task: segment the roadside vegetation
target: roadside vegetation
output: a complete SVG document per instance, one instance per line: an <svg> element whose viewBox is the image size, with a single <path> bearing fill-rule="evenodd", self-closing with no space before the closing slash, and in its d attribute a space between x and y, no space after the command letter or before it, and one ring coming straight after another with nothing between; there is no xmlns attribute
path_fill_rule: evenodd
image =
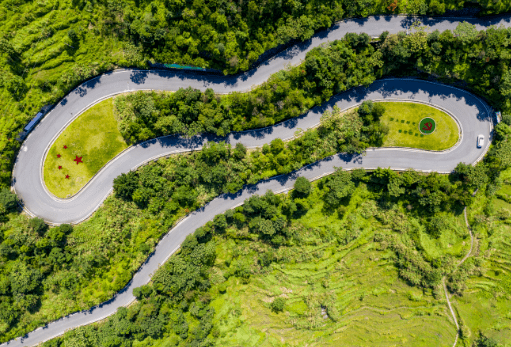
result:
<svg viewBox="0 0 511 347"><path fill-rule="evenodd" d="M381 141L383 134L370 132L378 129L377 124L362 132L364 121L356 110L342 117L337 110L324 116L321 127L306 132L298 138L286 144L280 139L249 153L244 146L238 145L234 148L223 143L210 143L201 151L159 160L136 171L121 175L115 181L115 197L110 197L91 219L72 228L65 225L65 232L58 232L60 227L49 229L41 219L27 219L24 215L8 214L4 220L1 251L4 279L0 307L5 308L4 315L0 314L3 330L0 338L4 341L34 329L41 324L58 318L74 311L87 308L106 300L125 285L161 237L177 220L193 210L199 208L222 192L235 192L247 183L253 183L280 173L287 173L304 165L341 151L355 154L371 144L371 140ZM16 208L15 196L6 192L7 196L13 201L6 213ZM16 287L16 280L23 281L22 288ZM25 299L13 301L20 295ZM23 270L17 271L15 266L21 266ZM70 159L71 165L78 165Z"/></svg>
<svg viewBox="0 0 511 347"><path fill-rule="evenodd" d="M118 130L117 123L113 111L113 99L108 99L89 109L73 121L58 137L48 151L44 164L44 182L49 191L54 195L60 198L66 198L75 194L109 161L128 146ZM79 162L77 158L82 158Z"/></svg>
<svg viewBox="0 0 511 347"><path fill-rule="evenodd" d="M134 290L139 301L128 308L123 308L104 322L83 327L67 332L64 336L48 342L44 346L66 346L77 340L90 344L102 344L112 340L129 345L148 344L160 346L298 346L306 343L320 346L363 345L451 346L456 330L446 303L440 278L446 275L449 288L460 301L473 295L465 285L474 279L484 281L491 262L483 245L460 269L455 266L470 248L470 238L462 216L463 205L440 204L433 209L429 208L412 187L458 186L472 192L476 170L481 170L482 164L466 177L462 173L471 168L460 164L453 175L421 174L410 171L399 174L382 168L368 174L362 170L339 171L312 184L304 178L297 180L294 191L286 195L265 194L247 199L244 205L217 216L186 239L179 252L157 271L151 283ZM468 346L494 346L511 338L511 330L507 324L506 297L493 289L486 297L495 295L502 307L469 327L465 319L461 343ZM400 181L405 190L397 196L390 196L395 181ZM478 245L492 241L491 236L479 234ZM480 198L485 199L484 186L480 186ZM466 202L476 208L477 199ZM466 307L474 316L480 317L479 313Z"/></svg>
<svg viewBox="0 0 511 347"><path fill-rule="evenodd" d="M394 251L384 242L376 242L374 238L395 235L412 250L415 243L408 234L397 231L392 220L399 219L402 228L420 224L405 207L397 205L389 209L378 206L373 197L378 194L368 189L364 174L340 172L311 185L308 181L297 182L298 189L287 195L276 196L270 193L247 200L244 205L217 217L183 243L182 250L156 273L152 283L136 291L139 302L127 309L122 309L106 323L77 329L45 346L60 346L78 338L89 344L103 344L106 340L120 339L134 345L139 341L153 345L187 346L191 345L222 346L298 346L308 344L323 346L358 345L378 346L395 343L417 346L449 346L453 339L455 330L439 289L413 287L400 279ZM453 261L463 255L467 234L460 218L450 213L444 217L451 228L439 238L431 237L425 228L414 230L422 243L427 243L429 250ZM345 183L352 183L352 189L342 198L332 202L331 186L341 177L346 177ZM149 331L144 314L150 306L157 321L153 320ZM116 334L120 326L127 327L138 334ZM340 204L344 209L340 214L330 203ZM446 255L448 244L452 244L457 250Z"/></svg>
<svg viewBox="0 0 511 347"><path fill-rule="evenodd" d="M280 71L249 93L233 93L226 96L215 96L212 90L201 91L188 88L169 95L154 93L135 93L116 99L116 106L121 133L128 143L134 143L158 136L173 134L193 135L207 132L222 136L230 132L268 126L304 113L312 107L321 105L334 95L361 85L368 86L377 79L392 75L431 78L435 77L438 81L462 87L488 99L491 104L506 114L510 112L511 104L508 97L511 93L511 76L503 67L508 65L507 53L511 52L504 43L511 37L508 29L494 28L479 32L470 24L462 22L454 32L449 31L428 33L425 28L415 27L410 35L382 33L379 41L373 42L367 34L347 34L345 38L312 50L301 65ZM454 140L449 136L448 142Z"/></svg>
<svg viewBox="0 0 511 347"><path fill-rule="evenodd" d="M383 141L383 147L392 146L417 148L429 150L445 150L450 148L456 144L459 139L459 128L454 119L444 112L436 108L421 104L407 102L396 103L398 102L385 102L385 112L381 118L381 123L387 126L389 130ZM434 132L426 135L422 134L419 128L419 124L422 118L430 117L434 119L436 123L436 128Z"/></svg>
<svg viewBox="0 0 511 347"><path fill-rule="evenodd" d="M24 126L43 105L55 103L82 81L117 67L147 67L147 60L212 68L228 73L246 70L265 52L282 44L308 39L317 31L329 27L338 19L375 14L443 14L447 10L462 9L466 1L432 0L369 1L365 0L347 1L316 0L312 1L268 1L263 4L253 1L242 4L235 1L177 1L165 2L157 0L152 2L119 0L104 2L94 2L78 0L69 1L15 2L11 0L1 0L0 5L0 100L1 109L0 128L0 184L5 187L9 185L13 161L20 144L15 139ZM508 0L477 2L483 14L505 13L511 7ZM495 76L499 76L503 65L489 74L480 70L474 75L485 81L474 81L474 85L490 86ZM462 55L460 60L449 60L448 74L463 71L467 58ZM488 66L497 66L498 54L490 57Z"/></svg>
<svg viewBox="0 0 511 347"><path fill-rule="evenodd" d="M44 323L79 309L84 309L106 300L125 285L161 237L181 217L237 184L236 179L248 180L252 171L262 177L272 166L278 170L278 161L268 161L283 153L292 153L291 148L309 158L315 155L313 142L304 140L312 138L313 130L286 145L277 140L262 150L246 154L241 145L233 149L223 144L210 144L201 151L159 160L115 180L115 192L89 220L73 228L64 226L48 229L41 220L27 218L14 212L16 196L3 190L4 201L1 250L2 261L2 304L1 316L4 341L34 329ZM487 159L474 168L460 164L452 175L422 174L411 171L399 174L387 169L379 169L369 174L360 169L349 173L341 170L321 182L324 215L337 215L341 219L362 207L362 200L351 206L351 196L361 187L367 191L369 215L382 219L394 232L374 234L374 241L382 243L387 251L394 251L396 272L409 286L428 291L438 290L442 276L446 275L449 289L457 294L472 271L471 266L456 270L455 259L461 258L468 246L466 229L458 229L463 207L472 203L471 193L474 189L485 186L490 197L500 188L499 172L511 165L510 128L502 122L497 128L496 142ZM263 199L279 204L274 208L266 207L256 198L252 199L253 206L234 211L232 217L219 217L205 227L212 233L220 225L246 226L270 247L277 248L291 246L287 228L292 221L303 216L315 205L306 199L312 189L309 182L301 180L287 202L269 195ZM361 230L353 226L353 221L337 231L340 244L346 245L357 240ZM176 278L179 283L188 283L181 294L195 295L202 290L197 279L183 280ZM331 118L325 119L334 124L342 124L346 117ZM194 274L193 265L186 263L188 267L181 268L184 274ZM321 226L317 216L309 215L312 224L316 219ZM325 137L325 143L335 142L334 138ZM377 217L381 208L389 213ZM409 225L408 217L416 218ZM209 276L207 270L199 276Z"/></svg>
<svg viewBox="0 0 511 347"><path fill-rule="evenodd" d="M91 219L73 228L67 226L48 229L40 219L29 219L16 211L16 197L3 189L1 194L0 297L1 340L5 341L78 309L87 308L107 299L125 285L159 239L179 217L202 205L221 192L239 188L257 174L260 178L292 169L292 156L302 155L303 164L327 154L342 151L355 153L370 143L371 135L383 141L383 133L361 128L356 137L342 131L344 117L335 117L335 111L329 118L332 129L327 132L335 140L325 145L312 129L292 143L284 144L278 141L252 153L245 153L242 147L230 148L224 144L210 144L203 151L160 160L116 179L115 196L110 197ZM460 164L452 175L407 173L398 174L384 168L369 174L359 170L352 173L340 171L324 181L322 200L332 208L327 213L349 218L353 206L350 198L360 186L366 187L376 208L372 216L390 225L372 238L393 255L392 260L398 274L410 287L433 293L442 276L446 275L449 290L459 296L467 279L478 275L479 263L472 259L455 271L454 262L466 246L452 238L453 246L437 247L437 241L452 228L463 207L479 200L470 196L477 187L490 198L504 185L500 173L511 165L510 128L504 122L496 127L494 142L486 158L474 168ZM425 71L439 73L443 81L454 82L464 79L467 87L488 98L495 107L509 108L507 97L509 93L507 48L502 44L510 35L508 29L492 29L478 33L465 26L459 34L417 31L411 35L382 35L382 40L373 46L366 35L348 35L346 39L315 50L308 56L304 70L282 71L258 90L270 93L290 91L282 100L286 110L300 113L300 104L293 104L302 93L313 91L312 103L320 103L338 92L396 71L410 75L418 67ZM232 228L240 217L240 229L273 249L288 247L295 236L286 232L300 213L309 211L308 198L291 196L277 199L271 196L263 198L272 208L237 211L205 229L197 234L197 245L192 237L178 254L166 263L153 282L161 287L139 289L140 304L129 313L123 310L104 324L108 332L94 335L98 339L105 337L119 342L163 338L166 332L185 344L209 339L212 313L202 297L215 284L208 279L217 248L206 244L208 239L222 235L216 228ZM360 235L351 223L335 232L340 242L357 243ZM69 333L66 338L84 342L86 331L95 327L84 327ZM124 324L123 311L127 320L139 324L131 330L120 330L109 324ZM479 337L478 326L474 324L463 338L470 342ZM254 99L240 100L252 113L257 94L250 94ZM285 312L287 303L278 300L272 310ZM180 281L172 290L164 286L168 278ZM483 244L492 240L490 234L477 233ZM358 112L352 114L354 126L364 120ZM481 325L482 333L499 338L491 328L488 332ZM265 99L261 106L273 107L273 99ZM177 330L167 330L168 316ZM186 126L194 123L185 119L179 121ZM236 276L243 278L247 272L242 269ZM304 89L297 89L294 81L301 83ZM292 201L286 211L284 201ZM296 190L307 192L306 186ZM495 316L502 321L508 318Z"/></svg>
<svg viewBox="0 0 511 347"><path fill-rule="evenodd" d="M93 123L86 127L81 126L83 122L89 122L92 114L87 113L73 121L73 129L82 129L80 133L64 131L53 146L45 162L45 181L50 191L58 197L65 197L73 194L84 185L100 169L99 162L106 163L113 158L129 143L133 143L165 134L178 134L193 135L207 130L197 128L199 122L192 122L187 128L182 119L192 119L199 113L199 121L214 122L216 118L207 107L220 109L227 108L242 94L219 96L208 90L204 93L189 88L179 90L175 93L139 92L115 97L102 102L94 107L94 117L101 121L100 112L104 112L105 122L97 126ZM369 146L379 147L398 146L432 150L443 150L451 147L459 140L458 127L452 117L437 109L423 104L393 102L377 103L367 102L354 112L348 112L346 126L351 126L355 129L354 140L344 139L345 145L337 148L343 152L360 153ZM69 136L79 139L77 148L94 148L94 152L87 155L84 167L71 165L70 179L62 180L67 172L57 170L59 163L63 161L55 156ZM434 117L437 123L437 130L431 135L422 135L419 130L419 121L426 117ZM92 146L87 141L97 141L103 132L107 134L106 141L115 136L108 145ZM284 170L280 169L272 172L284 173L299 167L303 159L295 158L294 165ZM217 135L226 135L230 131L217 129ZM118 122L112 121L112 108ZM335 117L339 116L339 109L334 109ZM251 180L255 182L261 177L257 175ZM89 160L94 160L93 170ZM124 139L119 139L119 130ZM79 168L86 173L79 174ZM330 112L323 117L331 117ZM348 125L354 120L356 124ZM332 155L336 152L326 151ZM245 125L238 128L245 129Z"/></svg>
<svg viewBox="0 0 511 347"><path fill-rule="evenodd" d="M428 106L406 103L374 103L371 101L362 103L361 107L345 113L346 120L339 120L343 116L338 108L324 114L320 131L306 132L307 141L312 141L317 149L324 149L306 160L302 152L292 153L296 141L289 144L290 152L273 149L272 154L277 155L276 160L273 156L259 160L267 163L256 163L257 168L271 163L261 176L252 170L253 174L249 181L253 184L262 178L267 178L276 174L287 173L311 162L339 152L345 152L351 154L361 154L367 147L394 146L404 146L413 148L442 150L451 147L458 139L457 127L451 117L442 112ZM126 128L126 118L133 119L128 109L141 104L141 100L149 100L147 93L141 92L106 100L75 120L69 128L61 134L52 147L45 162L45 181L50 191L58 197L70 196L87 183L90 178L100 169L99 163L106 163L117 155L126 145L119 133L119 127L128 139ZM434 116L438 121L438 132L421 139L412 139L397 130L412 128L418 132L418 123L425 115ZM166 104L168 108L159 106L162 111L178 107L189 109L190 104L183 102L181 95L187 95L187 90L180 89L174 99ZM72 165L77 151L85 155L83 165ZM63 150L64 143L73 143L73 151ZM119 123L112 121L112 111L114 103L117 118ZM240 186L231 182L230 192L236 191ZM71 152L71 156L57 158L57 154ZM69 162L69 168L59 170L58 166ZM165 118L158 117L158 123L166 123ZM221 103L230 96L220 96ZM160 98L157 93L151 93L151 97ZM99 146L89 142L96 142L102 140ZM71 178L63 179L68 172ZM318 141L318 137L323 137L325 141ZM158 136L154 132L149 137ZM245 181L233 177L232 180ZM263 148L263 157L267 154ZM70 142L69 138L78 139ZM211 98L219 98L212 94ZM142 109L138 112L147 112Z"/></svg>

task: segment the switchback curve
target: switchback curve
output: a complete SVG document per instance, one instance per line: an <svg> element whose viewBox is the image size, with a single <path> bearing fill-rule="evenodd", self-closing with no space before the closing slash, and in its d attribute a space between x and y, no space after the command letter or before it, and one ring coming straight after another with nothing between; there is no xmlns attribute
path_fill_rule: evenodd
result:
<svg viewBox="0 0 511 347"><path fill-rule="evenodd" d="M387 167L397 170L412 168L423 171L451 172L458 162L475 163L488 150L489 140L484 148L478 150L475 145L476 135L482 134L489 138L492 128L491 111L487 104L479 98L465 91L444 85L412 79L387 79L375 82L368 88L356 88L334 97L327 103L310 111L304 115L267 128L234 133L223 139L201 136L188 139L172 136L151 140L135 146L113 160L80 194L69 200L56 200L45 192L40 175L45 150L59 131L82 111L107 95L113 95L129 90L155 89L160 90L173 90L190 86L201 89L212 88L218 93L249 90L251 85L261 83L288 63L297 64L305 57L306 52L324 42L340 38L347 32L366 32L371 35L377 35L384 31L395 32L405 29L410 22L410 18L398 17L374 17L366 19L341 22L328 31L318 34L308 42L294 46L251 72L235 77L202 76L162 71L125 70L108 73L81 85L68 95L39 125L24 143L17 158L13 174L13 185L28 212L55 224L79 222L94 212L111 191L113 180L118 175L157 157L200 148L206 140L224 140L232 144L241 142L250 147L263 145L278 137L284 139L292 137L296 129L307 129L317 124L322 113L336 104L343 110L369 99L419 101L447 109L459 120L463 133L463 140L455 149L442 153L408 149L371 149L363 156L336 155L303 168L293 173L276 177L245 188L235 194L222 195L191 214L168 233L157 246L155 251L139 269L128 285L110 300L89 310L70 315L3 345L16 346L33 345L59 335L70 329L102 319L114 313L118 307L127 305L134 300L132 290L148 282L154 271L174 253L187 235L216 215L236 206L253 194L263 194L269 189L277 193L291 189L297 177L302 176L315 179L333 172L335 167L353 168L360 167L366 168ZM423 23L441 30L455 28L460 19L442 18L438 19L422 18ZM508 16L485 21L466 19L482 28L491 24L511 25Z"/></svg>
<svg viewBox="0 0 511 347"><path fill-rule="evenodd" d="M386 30L392 33L406 29L412 22L419 20L432 29L454 29L461 19L475 24L480 29L493 25L511 26L511 16L507 15L490 19L460 18L414 18L394 16L381 16L349 20L335 24L331 29L318 33L309 41L295 45L254 69L244 74L236 76L205 76L183 72L128 70L114 71L100 76L84 83L67 95L41 122L23 143L14 165L12 186L20 198L26 211L32 215L40 217L50 223L77 223L91 215L111 191L113 179L121 173L129 170L154 157L191 149L198 149L206 140L214 138L197 136L189 140L173 137L166 137L146 142L133 147L114 160L96 176L81 193L71 199L61 200L55 198L45 189L41 173L45 150L61 130L84 110L106 97L127 91L152 89L157 90L176 90L182 87L192 87L200 89L213 88L216 93L226 93L234 91L245 91L267 80L270 75L284 68L287 64L295 65L304 59L307 52L323 43L342 38L348 32L365 32L370 35L375 36ZM296 128L306 129L320 121L318 111L333 104L333 100L323 106L311 111L297 120L292 120L273 127L232 134L226 140L232 143L243 141L248 146L256 146L271 141L272 137L290 137ZM436 167L428 168L423 165L411 165L401 160L396 162L380 161L377 165L404 168L410 167L422 170L436 170L443 171L453 169L446 167ZM425 93L433 96L441 94L433 87L424 89ZM406 83L393 86L395 93L404 87L406 92ZM388 89L382 92L382 98L388 98L392 90ZM351 99L360 99L360 95L352 95ZM281 132L285 127L288 135ZM354 94L353 90L343 96ZM414 98L413 90L409 97ZM465 160L461 156L458 161ZM345 99L341 104L347 104Z"/></svg>

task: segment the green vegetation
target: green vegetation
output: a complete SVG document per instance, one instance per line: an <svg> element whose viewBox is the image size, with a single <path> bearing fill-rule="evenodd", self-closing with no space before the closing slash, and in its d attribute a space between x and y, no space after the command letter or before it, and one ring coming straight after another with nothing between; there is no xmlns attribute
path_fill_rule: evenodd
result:
<svg viewBox="0 0 511 347"><path fill-rule="evenodd" d="M52 145L47 154L44 164L44 179L46 186L51 193L58 197L63 198L69 197L75 194L109 161L128 146L117 128L117 122L114 116L113 99L108 99L89 109L73 121L58 137ZM82 158L83 163L77 163L76 158L77 156Z"/></svg>
<svg viewBox="0 0 511 347"><path fill-rule="evenodd" d="M471 274L464 287L464 295L455 298L455 304L466 328L467 333L472 338L476 338L482 330L488 338L480 338L481 342L476 346L497 346L493 344L481 344L488 339L501 342L509 342L511 331L509 324L509 300L511 300L510 269L508 265L511 260L511 254L509 250L509 237L511 221L511 170L505 170L500 177L503 181L502 187L495 195L488 197L481 196L470 210L469 219L477 238L474 255L476 264L480 264L482 270Z"/></svg>
<svg viewBox="0 0 511 347"><path fill-rule="evenodd" d="M380 121L389 128L389 132L384 139L383 146L393 146L417 148L431 150L444 150L450 148L456 144L459 139L459 128L455 121L452 117L440 110L426 105L415 103L403 103L389 102L385 104L385 112ZM427 117L432 117L436 123L436 130L431 134L423 135L418 127L422 119Z"/></svg>
<svg viewBox="0 0 511 347"><path fill-rule="evenodd" d="M89 307L108 298L117 290L123 287L159 239L181 216L212 198L228 186L230 177L243 177L243 171L235 175L239 161L257 163L257 158L271 167L276 162L267 162L277 148L292 154L290 146L313 145L311 131L293 144L273 143L257 155L248 153L240 146L232 150L221 144L211 144L201 151L160 160L118 179L126 182L116 183L116 193L121 199L111 196L92 218L72 229L53 228L48 230L42 221L27 218L12 211L15 197L5 191L0 196L4 207L0 251L3 289L0 299L6 313L1 317L4 341L72 311ZM398 269L389 264L381 268L398 275L407 282L398 293L406 293L387 306L393 312L404 310L402 300L419 300L421 291L435 295L442 275L454 270L455 259L461 258L468 247L466 230L460 215L461 208L472 201L469 192L488 183L488 176L510 166L509 126L502 124L496 127L496 143L487 160L474 169L461 163L451 177L435 174L423 175L413 172L398 174L382 168L369 175L358 169L352 172L339 171L333 176L323 180L313 190L302 180L297 183L297 192L284 199L268 194L261 203L256 196L232 213L217 218L196 234L205 241L214 229L215 238L229 234L232 228L239 228L241 234L235 233L235 240L246 240L248 248L260 253L255 243L259 238L263 253L262 264L283 260L294 254L308 258L312 252L306 248L307 244L328 248L315 240L325 240L334 247L330 254L337 254L337 247L342 246L355 257L349 262L360 264L358 254L350 251L352 244L362 245L366 231L374 234L373 241L379 243L382 250L397 255L389 258ZM176 283L169 308L162 311L156 305L166 300L150 299L155 291L146 287L138 291L139 297L148 296L155 310L143 310L133 334L123 335L123 340L161 338L169 321L175 332L188 342L209 333L210 309L194 311L193 317L205 317L204 326L189 320L191 316L174 310L185 310L199 296L202 307L209 301L200 294L209 287L198 276L210 276L212 272L194 262L204 259L210 264L212 246L208 246L208 255L187 254L185 259L171 258L168 266L177 270L171 277L177 282L169 282L162 273L161 283ZM243 264L260 264L251 256L231 269L240 279L251 277L252 270L247 271ZM449 288L454 291L462 288L469 272L456 272L448 278ZM330 116L325 119L338 126L347 118ZM499 181L494 176L486 191L496 191ZM297 219L309 224L296 230L291 228ZM373 289L374 275L367 278L367 294ZM360 296L352 292L346 292L355 303L360 303ZM94 336L114 339L108 327L106 332ZM228 172L226 179L218 181L217 172ZM286 300L282 317L287 317L287 307L294 302ZM14 293L22 294L27 301L15 301ZM308 147L297 147L297 152L307 153ZM307 312L302 303L294 311ZM78 338L85 339L83 330L77 330ZM396 282L384 276L382 284ZM278 205L277 209L266 206L264 202ZM326 132L326 144L334 142ZM350 215L359 213L366 216L359 219ZM229 283L217 290L227 292ZM117 316L107 321L107 325L114 324ZM177 275L191 276L183 282ZM249 253L237 250L236 257ZM218 241L218 247L224 247L226 242ZM304 251L287 250L296 246ZM428 310L435 305L424 302ZM130 321L138 314L127 315ZM368 276L373 272L360 271ZM141 309L143 303L133 306ZM374 258L384 259L375 253ZM169 311L171 322L166 318ZM263 305L270 313L270 307Z"/></svg>
<svg viewBox="0 0 511 347"><path fill-rule="evenodd" d="M78 191L97 171L97 162L106 163L127 146L119 136L118 127L126 141L132 143L169 133L181 133L192 135L202 131L195 128L197 124L192 123L189 129L184 128L184 119L214 120L213 116L206 118L208 105L228 104L239 94L223 96L215 96L210 88L204 93L189 88L179 90L175 93L138 92L119 96L102 102L75 120L69 128L61 135L53 146L45 162L45 180L51 192L59 197L65 197ZM357 130L356 141L339 147L339 151L351 153L359 152L369 146L400 146L424 149L440 150L452 147L458 141L458 129L454 120L445 113L426 105L394 102L373 104L369 101L362 104L361 109L357 111L363 121L356 126ZM69 173L72 178L65 180L61 179L69 172L65 170L50 170L51 166L57 168L61 160L56 157L57 152L68 153L57 149L63 146L67 138L88 138L96 141L100 131L117 137L109 142L110 146L79 145L79 149L97 147L92 155L87 155L86 159L97 158L94 162L94 171L87 167L91 164L82 166L70 165L74 171ZM438 120L439 130L426 138L399 131L408 128L416 130L421 119L426 115L433 116ZM368 127L366 135L358 138L362 125ZM286 173L300 166L295 165L284 170L277 170L278 173ZM115 105L115 114L118 124L112 119L112 104ZM80 129L80 134L74 134L72 129ZM143 126L147 124L154 124L154 129ZM68 152L73 154L68 161L74 159L75 152ZM349 113L346 117L351 120L351 115L357 113ZM339 109L334 111L339 116ZM304 161L298 157L299 163ZM102 123L102 119L109 120ZM255 177L253 182L258 182ZM74 180L80 180L79 184ZM225 135L223 130L220 134ZM104 148L104 153L100 152Z"/></svg>
<svg viewBox="0 0 511 347"><path fill-rule="evenodd" d="M218 337L213 329L218 311L212 312L207 294L217 285L210 277L215 266L223 272L222 264L214 265L223 253L207 243L208 235L222 245L223 229L235 229L236 240L249 236L250 247L262 246L269 259L262 262L273 264L272 253L285 262L284 252L295 244L304 248L304 257L310 254L299 237L303 234L313 242L335 238L335 247L351 247L364 239L367 223L383 224L372 240L382 252L390 252L390 263L376 269L398 273L412 301L421 302L419 293L423 292L424 307L431 308L430 295L435 295L441 276L446 275L449 290L456 295L469 295L463 286L485 270L477 260L470 259L460 269L453 266L467 248L466 229L459 229L462 208L485 194L493 197L503 185L500 173L511 165L510 128L503 122L496 127L495 140L485 160L474 167L460 164L451 176L426 175L410 172L399 174L380 169L369 175L359 170L350 173L340 171L306 197L306 189L299 188L299 195L276 199L270 196L263 198L274 207L265 208L265 212L235 211L232 216L218 217L196 244L193 240L165 265L159 276L154 278L155 288L150 285L139 290L139 303L106 321L103 325L83 327L64 336L69 341L84 341L92 336L106 343L131 344L135 341L167 338L187 345ZM4 190L0 195L0 293L2 341L18 336L62 315L108 299L115 291L123 287L159 239L177 219L224 191L237 190L243 184L289 170L338 151L356 153L384 138L384 126L369 127L367 121L380 112L360 113L360 109L344 117L337 117L338 111L326 115L320 128L309 131L287 144L277 141L249 154L241 145L231 149L224 144L210 144L203 151L160 160L116 180L116 196L110 197L92 218L70 230L47 229L40 220L28 218L13 211L15 198ZM503 44L511 35L507 29L492 29L472 35L471 27L460 26L459 34L417 31L409 35L382 35L381 43L370 44L367 35L347 35L346 39L314 50L300 68L281 72L260 88L239 98L239 103L229 106L233 118L218 118L229 127L242 123L243 114L254 114L248 119L252 126L279 121L330 98L333 94L359 84L366 84L389 73L413 74L417 69L438 74L447 83L462 78L473 89L505 112L509 109L508 48ZM327 228L287 234L289 229L317 205L315 197L321 200L327 216L348 223L330 232ZM228 279L249 280L260 261L254 257L239 260L247 251L240 249L229 264L237 264ZM507 318L497 315L480 324L482 335L509 341L505 329L495 330ZM472 335L465 328L462 338L467 344L479 338L478 328L460 314ZM202 129L201 118L176 117L184 127ZM287 298L282 313L272 313L268 303L267 312L285 318L294 301ZM397 313L409 304L403 296L395 300ZM493 234L477 233L482 242L491 242ZM436 317L420 311L416 316L403 313L399 317ZM361 213L365 205L370 219L349 216ZM298 303L294 310L300 314L310 308ZM200 115L206 102L201 102L192 115ZM139 123L150 130L155 126L142 119ZM474 200L470 195L477 187L481 191ZM230 290L228 281L218 292ZM367 190L367 198L354 198ZM444 337L447 318L443 318L442 327ZM232 314L244 318L237 311L228 309ZM176 283L170 290L164 283ZM359 263L359 256L349 263ZM310 307L318 308L312 299ZM235 325L242 326L241 318Z"/></svg>
<svg viewBox="0 0 511 347"><path fill-rule="evenodd" d="M434 73L441 82L460 84L476 93L489 99L494 107L502 109L505 115L510 109L511 105L507 96L511 91L511 84L497 82L508 72L499 69L509 63L504 57L509 53L506 46L495 42L505 42L511 35L508 29L493 28L480 32L475 36L464 36L466 30L476 28L464 22L456 28L457 37L451 31L426 33L423 28L418 28L409 35L382 33L379 42L372 43L368 35L347 34L343 39L315 49L308 53L303 64L276 73L260 86L248 93L234 93L224 96L215 96L212 90L201 92L190 88L181 90L171 95L161 95L157 93L136 93L116 100L122 136L130 143L146 140L152 137L178 133L190 136L200 133L207 132L223 136L232 131L238 131L271 125L283 120L298 116L314 106L320 105L336 94L362 84L367 86L379 78L392 75L427 77ZM397 139L415 136L417 127L403 128ZM457 131L452 131L448 138L443 138L442 142L447 149L456 142ZM481 60L474 52L486 53L498 52ZM423 148L431 148L431 144L418 142L414 144ZM450 121L444 129L453 129L454 123ZM442 136L438 132L428 136ZM432 114L437 114L438 110L432 110Z"/></svg>
<svg viewBox="0 0 511 347"><path fill-rule="evenodd" d="M37 273L33 283L38 283L37 289L31 287L21 294L31 298L31 307L21 301L13 306L15 292L11 280L7 280L0 295L1 302L10 307L2 326L1 340L6 340L34 329L41 324L77 310L84 309L106 300L125 285L161 236L179 219L192 210L199 208L222 192L239 190L244 184L287 172L349 147L353 150L362 150L367 145L362 140L368 141L369 130L362 131L363 122L357 111L343 116L337 111L326 115L321 126L286 144L281 140L274 140L271 144L250 153L241 144L233 148L223 143L210 143L201 151L159 160L136 171L121 175L114 181L116 198L111 196L93 217L59 238L58 244L51 240L52 231L59 228L35 230L25 216L11 213L1 225L0 268L4 276L9 276L15 266L26 266L28 273ZM6 206L12 206L12 201L6 198Z"/></svg>
<svg viewBox="0 0 511 347"><path fill-rule="evenodd" d="M400 174L380 168L370 175L361 171L348 172L340 170L303 191L304 181L295 184L302 192L278 196L270 192L247 199L244 205L217 216L186 239L179 252L158 270L151 283L134 291L139 301L127 309L123 308L105 322L79 328L45 344L53 347L67 345L78 339L84 343L101 345L109 341L118 341L130 346L142 344L180 346L298 346L306 343L319 346L360 345L451 346L455 336L455 327L445 302L440 277L447 275L450 288L463 287L467 277L484 271L478 259L468 259L465 269L457 270L455 265L468 251L470 241L460 208L440 204L436 212L424 207L424 199L414 196L421 186L440 187L459 177L462 181L452 182L453 186L471 184L465 177L466 166L460 165L458 172L450 177L435 174L423 175L410 171ZM493 341L507 341L511 336L511 329L501 327L497 336L492 330L485 329L483 334L463 335L462 344L470 346L473 341L482 346ZM396 200L389 197L393 180L412 182ZM343 189L347 182L351 188Z"/></svg>
<svg viewBox="0 0 511 347"><path fill-rule="evenodd" d="M0 4L0 104L2 108L0 123L0 184L9 186L13 159L20 145L15 139L25 123L37 113L41 106L56 102L82 81L118 66L131 66L146 67L146 60L214 68L229 73L245 70L265 52L283 43L310 38L314 32L331 26L334 22L343 18L379 14L441 14L450 9L461 9L466 1L440 0L364 0L348 1L340 0L286 1L248 2L242 5L233 0L211 1L141 1L119 0L96 2L77 0L34 2L17 2L2 0ZM507 63L499 64L498 60L506 61L505 55L482 46L473 51L471 46L477 33L470 28L461 28L459 40L470 55L456 55L456 59L445 58L446 66L435 71L443 76L468 79L464 75L474 61L487 60L488 66L496 67L494 71L476 70L469 83L489 92L498 83L493 80L507 70ZM509 0L487 1L478 1L484 15L509 11L511 4ZM433 55L443 57L437 51L442 49L437 45ZM413 57L405 60L412 65L417 61ZM406 55L410 53L408 49L395 51ZM459 48L445 47L452 53ZM484 57L477 57L478 52L484 52Z"/></svg>

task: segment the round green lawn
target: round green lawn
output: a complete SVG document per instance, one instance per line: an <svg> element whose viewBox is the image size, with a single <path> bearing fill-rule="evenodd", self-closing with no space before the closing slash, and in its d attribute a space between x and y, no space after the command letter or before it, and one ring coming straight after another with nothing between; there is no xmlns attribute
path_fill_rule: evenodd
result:
<svg viewBox="0 0 511 347"><path fill-rule="evenodd" d="M114 116L114 106L113 99L108 99L90 108L71 123L59 136L48 151L44 164L44 179L46 186L51 193L60 198L68 198L75 194L109 161L122 151L128 147L118 129L116 120Z"/></svg>
<svg viewBox="0 0 511 347"><path fill-rule="evenodd" d="M455 120L450 116L444 112L432 107L422 104L410 102L385 102L385 113L381 118L381 122L389 127L389 132L384 139L383 147L390 147L394 146L415 148L429 150L444 150L450 148L456 144L459 138L459 129ZM425 118L432 118L435 122L435 130L430 134L423 134L419 128L420 121Z"/></svg>

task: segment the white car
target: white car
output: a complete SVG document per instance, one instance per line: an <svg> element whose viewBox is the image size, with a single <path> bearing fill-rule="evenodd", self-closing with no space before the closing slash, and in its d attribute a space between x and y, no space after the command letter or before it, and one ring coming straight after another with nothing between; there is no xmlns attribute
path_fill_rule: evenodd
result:
<svg viewBox="0 0 511 347"><path fill-rule="evenodd" d="M484 137L483 135L479 135L477 138L477 147L480 148L484 145Z"/></svg>

